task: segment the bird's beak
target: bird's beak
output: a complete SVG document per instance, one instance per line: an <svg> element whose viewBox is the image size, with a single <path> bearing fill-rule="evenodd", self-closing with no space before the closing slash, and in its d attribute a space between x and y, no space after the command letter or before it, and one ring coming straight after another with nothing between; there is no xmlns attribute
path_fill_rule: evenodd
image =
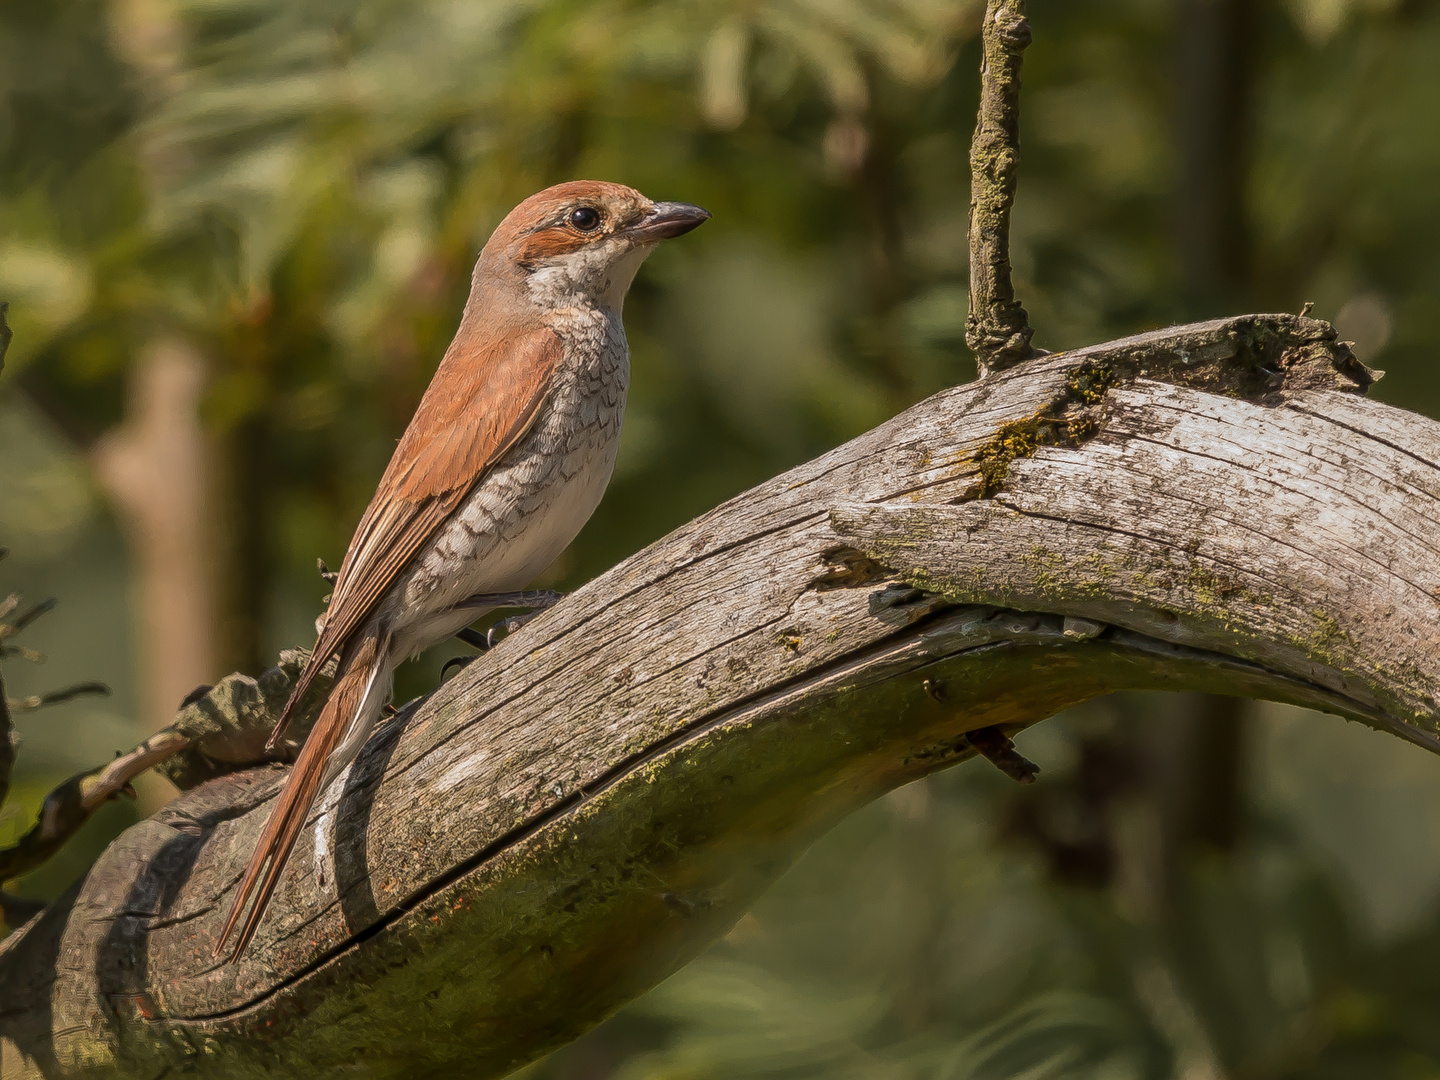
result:
<svg viewBox="0 0 1440 1080"><path fill-rule="evenodd" d="M649 243L680 236L694 229L712 216L709 212L697 206L676 202L661 202L655 203L648 214L626 230L638 243Z"/></svg>

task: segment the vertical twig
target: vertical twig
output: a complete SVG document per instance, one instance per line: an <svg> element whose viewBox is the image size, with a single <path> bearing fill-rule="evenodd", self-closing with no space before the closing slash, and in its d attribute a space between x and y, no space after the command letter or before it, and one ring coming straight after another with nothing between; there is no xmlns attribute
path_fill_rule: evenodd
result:
<svg viewBox="0 0 1440 1080"><path fill-rule="evenodd" d="M8 325L6 317L8 302L0 302L0 370L3 370L5 356L12 338L12 332Z"/></svg>
<svg viewBox="0 0 1440 1080"><path fill-rule="evenodd" d="M982 376L1014 365L1036 354L1030 343L1033 334L1027 314L1014 294L1009 253L1010 217L1017 187L1019 158L1019 101L1023 50L1031 43L1031 29L1025 17L1025 0L988 0L982 33L981 97L971 151L972 197L970 213L970 301L966 332L966 345L975 353Z"/></svg>
<svg viewBox="0 0 1440 1080"><path fill-rule="evenodd" d="M15 751L12 732L13 728L10 711L6 698L3 676L0 676L0 809L3 809L14 765Z"/></svg>

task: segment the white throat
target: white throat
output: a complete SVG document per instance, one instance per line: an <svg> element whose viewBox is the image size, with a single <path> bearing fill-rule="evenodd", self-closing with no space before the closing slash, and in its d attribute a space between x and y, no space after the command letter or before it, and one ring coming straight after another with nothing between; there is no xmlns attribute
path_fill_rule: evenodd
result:
<svg viewBox="0 0 1440 1080"><path fill-rule="evenodd" d="M616 316L622 313L625 296L641 264L653 249L653 243L629 247L617 255L610 245L596 245L552 260L530 272L527 284L531 300L539 307L549 310L591 305Z"/></svg>

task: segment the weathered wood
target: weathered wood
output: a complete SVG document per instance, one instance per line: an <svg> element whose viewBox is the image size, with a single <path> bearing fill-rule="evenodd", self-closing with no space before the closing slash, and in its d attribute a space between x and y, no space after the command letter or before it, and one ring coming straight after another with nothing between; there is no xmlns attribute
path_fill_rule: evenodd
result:
<svg viewBox="0 0 1440 1080"><path fill-rule="evenodd" d="M361 1062L373 1076L496 1076L579 1033L678 967L725 930L816 835L885 790L972 755L967 731L1026 726L1076 702L1122 688L1199 689L1280 699L1338 713L1439 749L1436 697L1440 684L1440 424L1358 397L1370 378L1324 323L1290 316L1255 317L1169 331L1039 360L937 395L870 433L724 504L596 579L384 727L316 809L254 944L233 967L211 962L212 939L283 774L279 765L210 780L123 836L67 896L0 946L0 1035L35 1075L310 1076Z"/></svg>

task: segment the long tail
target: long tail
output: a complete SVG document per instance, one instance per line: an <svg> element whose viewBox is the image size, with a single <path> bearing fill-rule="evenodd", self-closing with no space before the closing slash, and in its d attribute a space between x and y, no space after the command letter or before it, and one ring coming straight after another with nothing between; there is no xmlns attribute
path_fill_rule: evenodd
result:
<svg viewBox="0 0 1440 1080"><path fill-rule="evenodd" d="M338 674L318 720L309 734L263 830L214 949L214 957L220 957L253 891L256 899L244 921L230 959L239 956L254 935L310 809L321 789L359 752L388 694L387 643L376 631L361 634L342 656Z"/></svg>

